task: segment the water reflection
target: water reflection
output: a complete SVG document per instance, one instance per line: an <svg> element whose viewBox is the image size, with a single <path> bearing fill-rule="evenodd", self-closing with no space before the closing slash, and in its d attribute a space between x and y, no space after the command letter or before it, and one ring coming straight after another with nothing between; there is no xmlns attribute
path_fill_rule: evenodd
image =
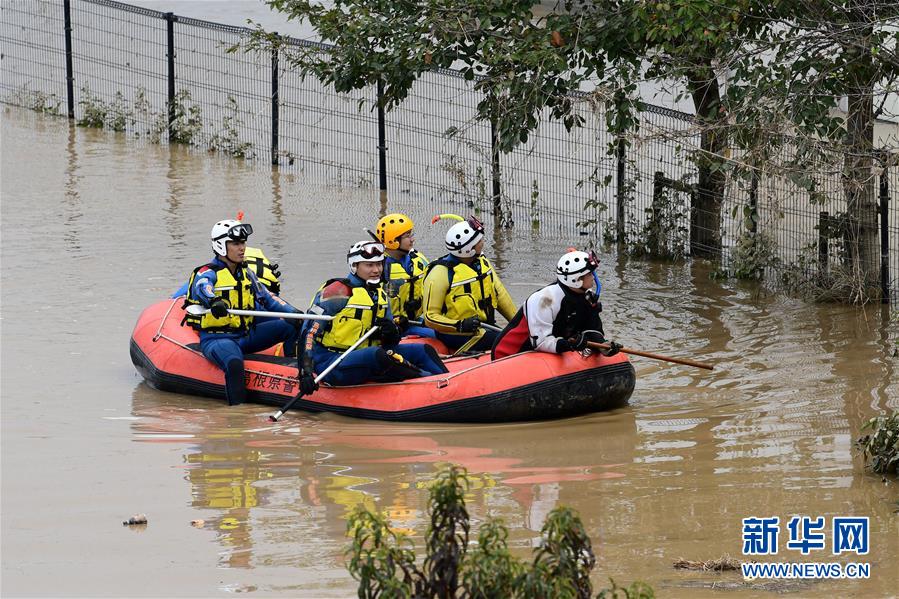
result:
<svg viewBox="0 0 899 599"><path fill-rule="evenodd" d="M186 246L185 233L185 216L182 205L183 199L191 191L191 179L192 169L189 161L185 160L186 149L180 144L173 144L169 146L166 180L168 188L166 202L164 209L166 230L171 239L171 247L175 248Z"/></svg>
<svg viewBox="0 0 899 599"><path fill-rule="evenodd" d="M79 169L79 147L77 141L77 126L73 123L69 123L66 144L65 190L63 207L63 214L61 219L64 224L64 232L63 237L66 244L71 250L75 258L81 255L81 234L79 222L83 216L79 189L82 176Z"/></svg>
<svg viewBox="0 0 899 599"><path fill-rule="evenodd" d="M438 471L448 464L459 464L469 471L471 486L466 498L473 520L497 516L519 531L520 543L530 544L536 537L548 512L561 501L571 503L573 490L564 484L601 484L626 477L624 468L634 461L636 426L633 411L625 410L588 420L497 426L438 426L377 423L292 413L285 424L266 426L262 414L253 408L207 410L208 403L178 395L159 393L139 384L132 395L133 431L137 442L182 444L184 466L194 507L210 513L202 517L217 530L223 567L247 567L288 558L290 551L276 546L301 534L304 542L318 548L311 552L339 563L347 517L359 505L386 512L393 529L420 537L426 528L427 489ZM566 447L540 442L556 438L565 431Z"/></svg>

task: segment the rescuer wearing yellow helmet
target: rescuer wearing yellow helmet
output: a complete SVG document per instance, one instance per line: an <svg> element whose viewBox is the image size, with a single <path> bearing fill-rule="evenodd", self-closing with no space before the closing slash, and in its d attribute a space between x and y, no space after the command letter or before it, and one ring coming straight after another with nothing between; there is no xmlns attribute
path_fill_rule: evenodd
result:
<svg viewBox="0 0 899 599"><path fill-rule="evenodd" d="M399 213L391 213L382 218L376 223L375 234L385 248L384 270L382 277L385 282L384 288L389 298L392 312L406 334L413 334L424 337L435 337L435 330L423 326L408 325L408 321L420 320L422 313L422 285L428 262L424 255L413 247L415 239L413 220L406 215Z"/></svg>

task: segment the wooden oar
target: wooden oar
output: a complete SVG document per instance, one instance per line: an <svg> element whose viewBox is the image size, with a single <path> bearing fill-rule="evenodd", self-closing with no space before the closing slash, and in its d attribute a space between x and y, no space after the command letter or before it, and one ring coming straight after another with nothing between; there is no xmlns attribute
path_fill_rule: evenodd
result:
<svg viewBox="0 0 899 599"><path fill-rule="evenodd" d="M627 348L622 348L618 351L625 353L649 358L664 361L686 365L709 370L713 370L713 365L683 358L675 358L633 349ZM593 348L606 350L610 349L609 344L605 343L587 342L588 346Z"/></svg>

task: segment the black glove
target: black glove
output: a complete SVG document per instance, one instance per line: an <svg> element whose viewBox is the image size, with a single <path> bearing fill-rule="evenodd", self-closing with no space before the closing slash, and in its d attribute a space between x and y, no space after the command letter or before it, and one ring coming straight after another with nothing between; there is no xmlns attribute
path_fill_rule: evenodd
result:
<svg viewBox="0 0 899 599"><path fill-rule="evenodd" d="M591 339L590 338L590 333L580 332L573 340L572 347L573 351L582 351L588 347L588 343Z"/></svg>
<svg viewBox="0 0 899 599"><path fill-rule="evenodd" d="M608 357L616 355L623 347L622 345L617 343L614 341L607 341L609 348L608 350L600 350L600 353Z"/></svg>
<svg viewBox="0 0 899 599"><path fill-rule="evenodd" d="M228 303L224 299L216 297L210 304L210 311L212 315L216 318L223 318L227 316L229 307Z"/></svg>
<svg viewBox="0 0 899 599"><path fill-rule="evenodd" d="M296 329L298 333L301 331L306 322L306 321L302 319L292 318L283 318ZM298 309L294 309L294 314L303 314L303 311Z"/></svg>
<svg viewBox="0 0 899 599"><path fill-rule="evenodd" d="M477 332L480 327L480 321L478 317L474 316L472 317L468 317L459 321L456 326L457 331L462 333L473 334Z"/></svg>
<svg viewBox="0 0 899 599"><path fill-rule="evenodd" d="M422 307L422 303L421 299L413 299L406 302L404 306L404 309L407 315L414 317L418 315L419 311Z"/></svg>
<svg viewBox="0 0 899 599"><path fill-rule="evenodd" d="M409 319L405 316L397 316L393 319L401 334L404 333L409 327Z"/></svg>
<svg viewBox="0 0 899 599"><path fill-rule="evenodd" d="M300 372L299 384L300 390L303 395L308 395L313 393L319 389L319 384L314 381L314 367L311 359L307 356L303 362L303 366Z"/></svg>
<svg viewBox="0 0 899 599"><path fill-rule="evenodd" d="M380 319L377 319L374 324L380 328L377 334L382 346L393 346L398 344L401 336L400 331L397 325L393 320L384 318Z"/></svg>
<svg viewBox="0 0 899 599"><path fill-rule="evenodd" d="M589 339L588 334L583 332L570 339L562 338L557 341L556 349L556 353L562 353L572 351L582 351L587 347L587 343Z"/></svg>

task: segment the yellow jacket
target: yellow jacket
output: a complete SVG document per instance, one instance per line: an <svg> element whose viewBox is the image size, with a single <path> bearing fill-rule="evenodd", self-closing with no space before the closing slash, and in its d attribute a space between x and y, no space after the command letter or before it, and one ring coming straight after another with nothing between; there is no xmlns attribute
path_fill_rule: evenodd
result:
<svg viewBox="0 0 899 599"><path fill-rule="evenodd" d="M458 333L456 326L458 322L466 318L476 316L483 322L494 324L496 309L509 321L518 309L486 257L480 255L470 266L451 256L445 256L430 265L423 284L423 314L426 326L444 333Z"/></svg>

